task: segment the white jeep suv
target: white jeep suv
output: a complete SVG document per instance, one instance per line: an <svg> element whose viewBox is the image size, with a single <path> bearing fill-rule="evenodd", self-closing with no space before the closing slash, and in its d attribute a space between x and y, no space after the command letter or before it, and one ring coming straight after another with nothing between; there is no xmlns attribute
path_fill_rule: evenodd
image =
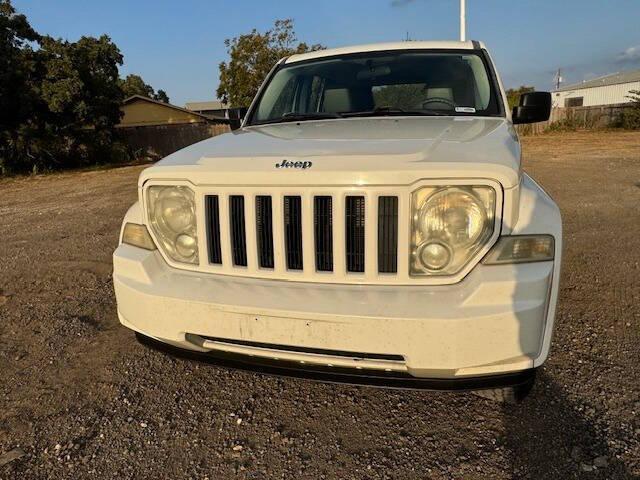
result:
<svg viewBox="0 0 640 480"><path fill-rule="evenodd" d="M535 371L549 355L558 290L562 234L560 212L554 201L521 169L521 147L513 124L547 120L550 109L550 94L539 92L522 95L519 106L509 113L505 93L488 53L480 42L401 42L317 51L284 58L272 70L246 113L230 133L211 138L174 153L139 175L139 201L127 212L114 259L114 283L120 321L148 344L225 365L317 379L396 387L442 389L506 389L521 396L532 386Z"/></svg>

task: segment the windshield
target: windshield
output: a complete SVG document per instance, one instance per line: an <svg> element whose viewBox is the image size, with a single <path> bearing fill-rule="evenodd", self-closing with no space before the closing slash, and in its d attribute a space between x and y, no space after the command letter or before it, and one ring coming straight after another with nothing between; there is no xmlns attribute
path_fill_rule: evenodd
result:
<svg viewBox="0 0 640 480"><path fill-rule="evenodd" d="M250 124L257 124L357 116L404 115L472 115L485 116L498 115L500 111L495 89L484 60L478 52L465 50L457 52L382 52L350 55L282 65L273 76L261 95L251 117Z"/></svg>

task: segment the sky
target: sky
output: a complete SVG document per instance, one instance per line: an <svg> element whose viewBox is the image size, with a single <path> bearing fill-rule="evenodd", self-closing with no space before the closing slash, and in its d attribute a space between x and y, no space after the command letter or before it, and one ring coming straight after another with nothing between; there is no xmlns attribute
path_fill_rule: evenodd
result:
<svg viewBox="0 0 640 480"><path fill-rule="evenodd" d="M255 29L262 31L269 29L276 19L293 18L298 39L309 44L319 43L331 47L409 39L418 40L457 40L459 33L459 0L181 0L12 0L16 10L25 14L38 32L74 41L84 35L98 36L107 33L119 47L125 59L121 74L137 73L155 88L165 90L174 104L183 106L188 101L214 100L218 81L218 64L228 58L224 40ZM562 68L565 85L623 70L640 69L640 0L467 0L467 38L483 41L489 50L507 88L530 84L541 90L551 90L557 69Z"/></svg>

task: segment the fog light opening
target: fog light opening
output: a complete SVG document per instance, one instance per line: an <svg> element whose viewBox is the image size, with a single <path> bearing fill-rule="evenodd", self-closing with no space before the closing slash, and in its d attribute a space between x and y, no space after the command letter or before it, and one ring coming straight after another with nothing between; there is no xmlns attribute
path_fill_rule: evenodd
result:
<svg viewBox="0 0 640 480"><path fill-rule="evenodd" d="M448 266L452 258L452 251L446 244L439 242L429 242L422 245L419 250L418 255L421 264L427 269L433 271L438 271L443 269Z"/></svg>
<svg viewBox="0 0 640 480"><path fill-rule="evenodd" d="M182 257L187 258L191 257L197 253L197 241L191 236L187 234L182 234L177 237L175 244L176 250Z"/></svg>

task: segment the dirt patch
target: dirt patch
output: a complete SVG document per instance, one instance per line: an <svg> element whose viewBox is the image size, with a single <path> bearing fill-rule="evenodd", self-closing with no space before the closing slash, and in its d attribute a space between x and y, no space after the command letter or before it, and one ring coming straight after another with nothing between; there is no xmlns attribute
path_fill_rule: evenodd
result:
<svg viewBox="0 0 640 480"><path fill-rule="evenodd" d="M393 391L321 384L235 372L172 358L136 344L133 334L118 324L111 282L111 259L122 217L136 196L137 167L0 181L0 459L0 479L167 478L341 478L632 478L640 475L640 194L640 133L568 133L524 138L525 168L556 200L562 208L566 246L556 334L552 353L531 396L520 406L504 406L467 394Z"/></svg>

